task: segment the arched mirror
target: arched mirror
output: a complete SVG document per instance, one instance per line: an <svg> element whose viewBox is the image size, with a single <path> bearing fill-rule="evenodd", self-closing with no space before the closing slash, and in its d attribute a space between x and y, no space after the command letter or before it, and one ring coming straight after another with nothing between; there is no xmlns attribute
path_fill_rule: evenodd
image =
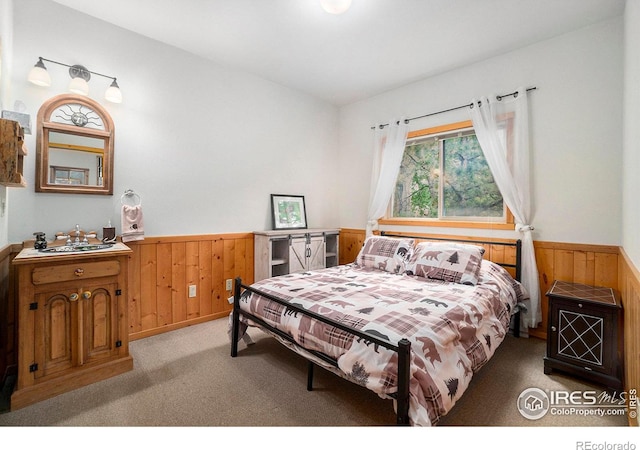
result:
<svg viewBox="0 0 640 450"><path fill-rule="evenodd" d="M63 94L50 99L41 106L37 119L36 192L94 194L113 195L113 170L114 128L112 119L106 110L97 102L87 97L70 94Z"/></svg>

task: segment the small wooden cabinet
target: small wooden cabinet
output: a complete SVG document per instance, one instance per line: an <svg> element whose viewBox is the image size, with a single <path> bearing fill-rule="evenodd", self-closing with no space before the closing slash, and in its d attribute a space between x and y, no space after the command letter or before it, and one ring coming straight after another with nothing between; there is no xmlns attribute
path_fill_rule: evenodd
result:
<svg viewBox="0 0 640 450"><path fill-rule="evenodd" d="M17 269L19 287L18 310L18 375L16 387L11 397L11 409L14 410L59 394L133 369L133 361L128 351L127 290L127 274L128 260L131 250L122 243L118 243L111 249L94 252L53 255L43 255L32 249L23 249L13 261Z"/></svg>
<svg viewBox="0 0 640 450"><path fill-rule="evenodd" d="M10 187L26 187L26 182L23 176L24 157L27 153L27 149L24 141L24 130L18 122L6 119L0 119L0 184Z"/></svg>
<svg viewBox="0 0 640 450"><path fill-rule="evenodd" d="M547 343L547 353L544 359L544 372L549 375L555 369L580 377L598 384L602 384L613 390L623 390L623 356L622 325L623 315L621 303L617 292L611 288L599 287L561 281L555 281L551 288L546 294L549 300L549 313Z"/></svg>
<svg viewBox="0 0 640 450"><path fill-rule="evenodd" d="M255 260L254 275L255 281L287 274L319 269L338 265L339 249L339 229L303 229L301 230L282 230L254 232L254 256Z"/></svg>

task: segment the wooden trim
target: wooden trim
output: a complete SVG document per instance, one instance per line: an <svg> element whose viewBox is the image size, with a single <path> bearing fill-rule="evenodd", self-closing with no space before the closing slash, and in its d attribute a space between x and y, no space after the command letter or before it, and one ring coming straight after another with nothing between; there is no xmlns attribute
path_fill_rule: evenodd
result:
<svg viewBox="0 0 640 450"><path fill-rule="evenodd" d="M0 248L0 261L4 259L9 257L13 252L14 254L13 245L7 245L7 246Z"/></svg>
<svg viewBox="0 0 640 450"><path fill-rule="evenodd" d="M176 323L167 325L153 329L129 334L129 341L141 339L153 336L159 334L180 329L185 327L203 323L225 317L229 315L229 312L225 311L207 316L189 320L180 323Z"/></svg>
<svg viewBox="0 0 640 450"><path fill-rule="evenodd" d="M471 119L466 121L458 122L424 129L416 130L408 133L407 139L410 139L418 137L425 136L453 131L466 128L472 128L473 126Z"/></svg>
<svg viewBox="0 0 640 450"><path fill-rule="evenodd" d="M42 128L54 131L63 131L63 132L75 135L93 137L98 136L101 138L109 138L113 129L113 122L106 117L101 117L105 122L105 130L93 128L84 128L56 122L45 121L43 117L50 117L50 114L62 104L70 102L66 99L61 102L57 101L48 109L46 113L43 111L42 120L39 116L38 120L42 123ZM102 112L105 112L104 108L100 107Z"/></svg>
<svg viewBox="0 0 640 450"><path fill-rule="evenodd" d="M0 248L0 389L4 385L7 376L11 374L15 374L17 370L17 343L16 339L17 335L17 315L15 297L15 293L16 289L15 284L14 270L11 264L11 260L14 253L12 244L7 246Z"/></svg>
<svg viewBox="0 0 640 450"><path fill-rule="evenodd" d="M500 238L492 237L460 235L427 233L406 231L389 231L385 230L385 233L406 236L410 236L423 237L426 239L432 238L445 239L449 238L451 239L472 241L485 240L493 242L509 243L513 243L516 239L510 238Z"/></svg>
<svg viewBox="0 0 640 450"><path fill-rule="evenodd" d="M106 195L113 195L114 151L115 130L114 123L109 113L102 105L91 98L73 94L61 94L51 98L42 104L37 114L36 151L35 188L36 192L89 194ZM103 186L57 185L49 182L49 141L51 132L59 132L102 139L104 143L104 151L102 159L103 179ZM51 115L58 108L65 104L77 104L90 108L102 119L104 129L86 128L50 121Z"/></svg>
<svg viewBox="0 0 640 450"><path fill-rule="evenodd" d="M595 251L605 253L619 254L620 247L612 245L587 244L573 243L567 243L543 241L535 241L534 246L537 248L566 250L583 251Z"/></svg>
<svg viewBox="0 0 640 450"><path fill-rule="evenodd" d="M620 248L619 271L620 275L619 286L623 306L624 322L624 355L625 389L628 393L630 389L636 389L636 395L638 395L637 391L640 385L640 272L630 259L623 248ZM639 421L636 415L636 418L628 417L629 425L639 427ZM638 409L636 404L636 413Z"/></svg>
<svg viewBox="0 0 640 450"><path fill-rule="evenodd" d="M98 154L104 154L104 149L102 148L93 147L78 145L59 143L49 142L49 147L52 148L64 149L69 150L86 152Z"/></svg>
<svg viewBox="0 0 640 450"><path fill-rule="evenodd" d="M387 211L386 216L377 220L379 224L388 225L411 226L437 227L460 228L492 229L503 230L513 230L515 229L513 212L504 204L505 214L505 222L464 221L460 220L446 220L432 219L410 218L405 219L401 218L391 217L391 213ZM445 133L463 129L473 128L473 124L471 120L467 120L413 131L408 133L407 139L417 138L423 136L427 136Z"/></svg>
<svg viewBox="0 0 640 450"><path fill-rule="evenodd" d="M505 230L515 230L515 223L480 222L475 222L455 221L419 219L411 218L406 219L396 218L391 219L387 218L382 218L377 221L381 225L406 226L434 227L447 228L463 228ZM508 212L508 216L512 216L510 212Z"/></svg>
<svg viewBox="0 0 640 450"><path fill-rule="evenodd" d="M207 241L217 239L227 240L240 239L253 239L253 233L227 233L223 234L214 234L192 235L166 236L161 236L145 237L144 240L129 242L125 244L130 245L154 245L162 243L184 242L197 241Z"/></svg>
<svg viewBox="0 0 640 450"><path fill-rule="evenodd" d="M352 228L341 228L340 231L340 233L365 233L365 231L364 229Z"/></svg>

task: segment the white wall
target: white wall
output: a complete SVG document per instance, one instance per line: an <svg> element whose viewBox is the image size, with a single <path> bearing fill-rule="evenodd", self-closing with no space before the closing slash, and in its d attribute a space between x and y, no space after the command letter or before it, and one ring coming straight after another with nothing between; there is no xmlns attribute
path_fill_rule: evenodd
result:
<svg viewBox="0 0 640 450"><path fill-rule="evenodd" d="M623 247L636 266L640 268L640 81L640 49L638 45L640 41L640 0L627 0L625 12L625 69L624 98L624 142L623 165Z"/></svg>
<svg viewBox="0 0 640 450"><path fill-rule="evenodd" d="M113 26L47 0L21 0L14 4L14 54L10 104L17 100L24 102L34 122L38 109L46 99L65 92L70 79L66 68L47 63L54 85L45 89L26 82L27 75L39 56L69 64L81 64L93 71L117 77L124 97L123 104L117 105L106 102L102 96L110 81L94 75L90 82L90 96L103 104L110 112L115 122L115 179L113 196L34 193L35 133L26 138L30 153L25 162L25 174L29 188L9 190L8 242L18 242L30 238L34 231L43 231L51 238L56 231L68 231L77 223L87 230L100 230L110 220L120 228L121 195L130 188L142 196L146 236L180 235L261 230L270 227L269 193L306 195L308 223L313 227L338 226L338 189L334 181L337 170L337 108L306 95L245 73L233 71L174 48Z"/></svg>
<svg viewBox="0 0 640 450"><path fill-rule="evenodd" d="M623 19L619 18L605 22L397 89L367 100L344 107L340 110L340 190L349 193L340 210L340 225L344 227L365 228L369 190L373 133L370 126L401 116L414 117L467 104L476 96L513 92L519 86L536 86L537 90L529 93L530 127L533 164L533 224L536 230L534 236L537 240L617 245L621 243L622 204L621 200L622 138ZM462 110L411 123L412 129L469 119L467 111ZM486 233L461 229L463 234Z"/></svg>
<svg viewBox="0 0 640 450"><path fill-rule="evenodd" d="M8 105L6 102L10 86L8 72L9 74L12 62L12 53L13 47L12 43L13 33L12 23L13 11L13 4L12 0L0 0L0 109L8 109ZM8 244L8 226L7 199L8 188L4 186L0 185L0 249Z"/></svg>
<svg viewBox="0 0 640 450"><path fill-rule="evenodd" d="M117 76L125 98L121 105L113 105L101 99L108 80L95 77L91 81L92 95L110 111L116 124L115 188L113 197L34 193L35 134L26 139L31 152L26 161L27 189L6 189L8 205L8 243L30 238L33 231L44 231L49 235L77 224L98 230L109 220L119 226L120 195L129 187L142 195L147 236L247 231L270 227L268 193L305 194L310 225L364 228L370 181L372 125L401 115L412 117L468 103L475 96L509 92L519 86L538 86L530 96L533 165L533 220L538 240L620 245L622 241L622 191L623 18L615 19L404 87L337 110L321 101L245 73L236 72L44 0L23 0L15 3L14 44L10 97L2 100L6 106L22 100L33 119L43 101L65 91L69 79L64 67L48 64L55 85L46 90L29 84L25 78L38 56L87 66L90 70ZM640 259L636 230L640 221L631 194L638 191L638 177L626 161L637 163L637 146L628 126L625 141L625 248ZM468 118L464 110L411 123L416 128ZM625 114L637 123L639 103L625 97ZM627 66L639 51L627 44ZM638 69L627 68L626 79L638 79ZM4 234L0 225L0 245Z"/></svg>

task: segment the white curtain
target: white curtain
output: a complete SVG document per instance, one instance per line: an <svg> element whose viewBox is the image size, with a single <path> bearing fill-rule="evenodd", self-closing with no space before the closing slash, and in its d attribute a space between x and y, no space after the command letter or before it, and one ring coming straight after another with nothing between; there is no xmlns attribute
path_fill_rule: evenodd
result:
<svg viewBox="0 0 640 450"><path fill-rule="evenodd" d="M540 295L539 282L532 234L533 228L530 223L530 163L528 129L528 110L526 89L520 88L513 97L507 97L500 100L493 96L474 99L470 112L474 130L494 178L506 204L514 216L516 223L516 230L522 234L522 263L521 282L530 295L530 302L526 305L527 311L522 314L522 325L534 328L541 322ZM509 146L511 151L507 152Z"/></svg>
<svg viewBox="0 0 640 450"><path fill-rule="evenodd" d="M402 117L400 120L390 121L388 126L376 126L374 136L374 156L369 204L366 231L366 237L370 236L378 224L377 220L385 214L395 186L404 152L409 128L408 122Z"/></svg>

